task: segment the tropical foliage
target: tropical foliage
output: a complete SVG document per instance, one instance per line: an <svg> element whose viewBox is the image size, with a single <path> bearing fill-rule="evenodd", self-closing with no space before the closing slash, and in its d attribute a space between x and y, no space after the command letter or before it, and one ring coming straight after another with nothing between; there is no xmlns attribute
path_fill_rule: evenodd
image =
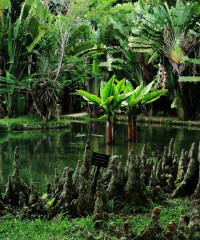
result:
<svg viewBox="0 0 200 240"><path fill-rule="evenodd" d="M109 119L113 118L115 115L119 110L121 106L121 103L131 96L132 92L124 93L122 93L124 89L125 85L125 79L124 79L120 81L116 84L114 82L115 78L115 74L106 84L103 80L101 83L100 93L100 97L82 90L77 90L77 92L85 98L90 103L96 104L100 106L104 110L106 118Z"/></svg>
<svg viewBox="0 0 200 240"><path fill-rule="evenodd" d="M107 121L107 127L114 123L114 119L116 114L120 110L121 106L127 107L127 111L129 123L129 140L136 140L135 138L136 134L132 132L136 132L136 118L138 113L143 105L152 103L153 102L160 98L160 96L167 92L167 90L155 90L155 88L153 92L153 88L154 80L144 88L142 82L135 90L130 82L123 79L120 81L115 80L115 76L114 76L106 83L102 81L100 91L100 97L82 90L76 90L84 99L90 103L98 105L104 110ZM109 134L111 135L111 140L108 136L107 143L112 143L114 139L113 138L113 134ZM114 81L118 82L115 85Z"/></svg>
<svg viewBox="0 0 200 240"><path fill-rule="evenodd" d="M133 94L124 102L124 106L128 107L127 108L128 122L128 140L131 141L136 141L136 120L137 116L141 109L144 105L149 104L159 99L163 94L167 92L168 91L164 89L162 90L158 90L153 88L154 81L153 81L144 87L142 82L134 91L134 89L131 83L132 82L127 82L127 84L125 88L124 87L124 92L127 93L132 92Z"/></svg>
<svg viewBox="0 0 200 240"><path fill-rule="evenodd" d="M198 1L171 0L165 1L140 0L136 1L103 0L71 0L67 1L47 0L29 0L19 1L2 0L0 5L0 108L5 115L13 116L27 114L33 110L35 101L33 100L32 87L39 85L41 81L57 82L62 90L55 101L61 105L62 113L81 111L84 106L88 108L89 113L93 116L99 113L99 108L84 105L79 95L73 94L77 89L81 89L99 97L101 86L107 82L115 74L119 80L124 78L130 82L135 90L139 86L147 86L153 81L161 83L156 86L162 91L163 87L169 90L164 97L167 104L162 105L160 101L151 104L151 112L155 114L162 112L166 114L177 114L180 119L199 119L200 106L198 96L200 89L199 84L200 60L199 41L200 32L199 23L200 5ZM116 105L114 112L100 106L106 114L115 115ZM164 78L160 79L160 65L162 65L165 73ZM110 105L113 105L115 100L111 100ZM144 105L141 100L138 105ZM56 114L53 109L51 115Z"/></svg>
<svg viewBox="0 0 200 240"><path fill-rule="evenodd" d="M90 103L99 105L103 110L105 114L105 116L107 120L107 127L106 142L110 144L111 143L113 143L114 139L114 134L113 125L115 120L115 116L116 114L119 110L121 106L121 103L131 96L132 92L127 93L123 93L123 91L125 87L125 79L124 79L120 81L116 84L114 83L115 79L115 75L113 75L113 76L106 84L103 80L101 83L100 93L100 97L82 90L77 90L78 93L85 99Z"/></svg>
<svg viewBox="0 0 200 240"><path fill-rule="evenodd" d="M198 23L200 8L200 4L197 2L190 3L185 3L182 1L176 1L175 7L169 7L167 3L155 6L150 10L147 5L140 3L137 6L137 13L134 18L134 26L132 30L132 36L129 37L130 45L135 52L142 52L150 54L149 64L159 58L167 58L173 68L173 72L180 76L185 72L187 66L183 60L187 57L198 52L199 32L199 23ZM179 85L180 99L178 96L174 96L175 102L181 103L175 107L182 107L182 115L179 115L180 118L188 119L191 114L189 107L188 93L185 87L180 80Z"/></svg>

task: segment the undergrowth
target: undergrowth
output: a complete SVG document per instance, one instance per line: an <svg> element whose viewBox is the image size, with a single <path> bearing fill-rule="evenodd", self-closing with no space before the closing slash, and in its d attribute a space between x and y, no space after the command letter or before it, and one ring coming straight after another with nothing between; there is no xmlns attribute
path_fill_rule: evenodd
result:
<svg viewBox="0 0 200 240"><path fill-rule="evenodd" d="M69 126L70 124L69 120L64 119L56 120L51 121L47 122L39 120L37 116L33 115L28 115L30 116L24 116L16 118L8 118L0 119L0 132L17 131L27 129L33 129L56 128Z"/></svg>
<svg viewBox="0 0 200 240"><path fill-rule="evenodd" d="M78 218L70 220L69 218L63 217L60 215L50 221L38 219L30 221L31 220L23 220L19 217L15 217L8 215L0 218L0 239L5 240L46 240L44 239L53 240L79 240L83 239L79 230L80 226L81 227L97 236L95 225L90 215L84 218ZM147 208L143 207L138 209L138 207L132 206L125 206L120 213L113 213L108 215L108 219L102 223L102 229L107 232L109 223L114 221L116 227L122 227L124 221L129 220L133 227L134 233L139 233L143 228L149 224L151 216L151 212L154 207L157 206L161 208L161 223L165 229L169 221L173 221L177 223L180 217L187 215L190 213L194 206L189 199L178 199L174 200L168 200L163 204L157 204L153 203ZM138 211L143 211L139 214Z"/></svg>

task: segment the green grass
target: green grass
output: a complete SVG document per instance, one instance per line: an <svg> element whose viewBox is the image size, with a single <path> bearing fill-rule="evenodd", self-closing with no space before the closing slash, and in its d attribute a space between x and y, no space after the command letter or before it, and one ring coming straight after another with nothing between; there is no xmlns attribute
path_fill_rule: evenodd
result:
<svg viewBox="0 0 200 240"><path fill-rule="evenodd" d="M80 225L92 233L94 230L94 224L92 221L91 217L82 218L78 219L74 219L71 221L66 218L61 220L59 217L51 221L48 221L39 219L31 221L27 220L22 221L18 218L13 219L11 216L6 216L0 220L0 239L3 240L47 240L45 239L52 240L62 240L60 239L73 240L82 239L79 230Z"/></svg>
<svg viewBox="0 0 200 240"><path fill-rule="evenodd" d="M37 118L38 117L34 115L30 115L28 116L24 116L16 118L8 118L0 119L0 132L15 131L24 130L39 129L44 129L57 128L66 127L70 125L70 121L65 119L51 121L49 122L42 121Z"/></svg>
<svg viewBox="0 0 200 240"><path fill-rule="evenodd" d="M67 116L63 116L67 119L72 120L78 120L88 122L105 122L106 120L106 118L104 117L96 117L82 116L69 116L71 117Z"/></svg>
<svg viewBox="0 0 200 240"><path fill-rule="evenodd" d="M123 219L126 220L128 219L131 222L135 232L138 233L146 226L149 224L151 217L151 212L155 207L159 207L161 210L161 223L164 228L166 228L168 223L171 221L178 223L180 217L183 216L188 215L190 212L194 207L192 203L189 199L185 198L186 199L182 199L166 200L163 204L159 204L153 203L147 208L148 207L126 206L124 207L121 212L121 219L119 218L115 220L115 217L109 221L114 221L116 222L118 227L122 227L123 225ZM140 214L137 213L140 212Z"/></svg>
<svg viewBox="0 0 200 240"><path fill-rule="evenodd" d="M23 221L19 218L13 218L11 215L0 218L0 240L42 240L46 239L51 240L60 240L64 239L71 240L79 240L84 239L79 231L79 227L81 226L88 231L94 233L97 237L95 227L91 216L86 216L88 217L69 220L68 218L56 217L53 221L48 221L39 219L30 221L26 220ZM164 205L152 204L150 208L142 208L143 213L137 214L133 212L138 212L138 208L132 207L129 208L125 207L123 211L119 214L114 213L109 215L109 218L102 227L103 231L107 231L109 223L113 221L115 222L116 227L122 227L124 221L128 219L132 223L133 229L135 233L139 233L143 228L149 224L151 216L151 212L154 207L157 206L161 208L161 223L165 229L169 221L174 221L176 224L181 216L188 215L193 208L193 204L187 199L178 199L176 200L168 200Z"/></svg>

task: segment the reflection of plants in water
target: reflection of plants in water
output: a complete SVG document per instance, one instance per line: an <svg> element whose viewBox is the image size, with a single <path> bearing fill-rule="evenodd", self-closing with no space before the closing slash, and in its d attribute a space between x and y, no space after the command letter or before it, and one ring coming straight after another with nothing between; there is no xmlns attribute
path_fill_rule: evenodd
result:
<svg viewBox="0 0 200 240"><path fill-rule="evenodd" d="M40 139L39 140L34 148L34 155L35 155L38 149L41 144L46 138L46 136L44 136Z"/></svg>
<svg viewBox="0 0 200 240"><path fill-rule="evenodd" d="M0 144L1 144L8 140L7 135L9 134L1 134L0 139Z"/></svg>
<svg viewBox="0 0 200 240"><path fill-rule="evenodd" d="M176 152L177 148L178 150L178 146L182 145L181 144L184 140L184 134L185 136L184 132L186 132L182 129L179 129L179 132L178 130L175 138L174 148Z"/></svg>
<svg viewBox="0 0 200 240"><path fill-rule="evenodd" d="M33 177L32 172L30 168L25 168L25 172L23 178L26 183L29 184L32 182L33 182Z"/></svg>
<svg viewBox="0 0 200 240"><path fill-rule="evenodd" d="M11 139L18 139L22 140L31 139L36 139L36 140L40 138L48 136L51 137L55 137L64 135L69 132L70 132L70 129L66 129L62 130L59 129L59 130L40 131L36 130L29 131L15 132L11 132L3 134L1 134L0 139L0 144L5 142Z"/></svg>
<svg viewBox="0 0 200 240"><path fill-rule="evenodd" d="M12 165L13 153L15 146L19 146L21 172L27 182L34 181L41 182L45 178L53 184L54 170L56 167L60 173L62 172L64 167L69 166L73 168L75 167L78 160L83 160L84 150L85 143L87 139L87 124L76 123L72 125L72 130L65 129L63 130L37 131L8 133L0 136L0 141L4 142L0 145L0 161L3 161L0 165L0 170L2 169L3 178L2 182L6 181L8 176L12 170ZM111 156L117 154L122 155L125 162L131 148L132 149L139 154L145 142L147 145L147 153L149 157L154 151L154 155L150 158L156 161L158 153L155 146L156 145L161 151L165 145L168 145L171 137L175 137L175 152L179 154L182 148L188 149L193 141L199 140L200 135L200 131L190 131L186 129L180 129L171 126L167 127L163 125L149 125L139 124L138 127L138 141L135 145L127 144L126 138L127 130L127 125L123 124L117 124L116 133L116 143L112 146L105 146L104 135L103 137L105 125L99 122L90 125L90 132L89 137L91 141L91 150L106 153ZM37 186L41 189L45 189L45 186Z"/></svg>

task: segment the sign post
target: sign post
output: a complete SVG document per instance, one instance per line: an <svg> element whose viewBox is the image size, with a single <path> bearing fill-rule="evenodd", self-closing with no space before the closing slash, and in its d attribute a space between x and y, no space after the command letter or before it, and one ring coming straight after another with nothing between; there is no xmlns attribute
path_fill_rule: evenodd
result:
<svg viewBox="0 0 200 240"><path fill-rule="evenodd" d="M107 168L110 156L108 155L103 154L99 153L93 152L91 163L91 165L97 166L97 168L95 174L94 180L92 186L92 193L95 194L96 192L97 182L100 171L101 166L102 167Z"/></svg>

